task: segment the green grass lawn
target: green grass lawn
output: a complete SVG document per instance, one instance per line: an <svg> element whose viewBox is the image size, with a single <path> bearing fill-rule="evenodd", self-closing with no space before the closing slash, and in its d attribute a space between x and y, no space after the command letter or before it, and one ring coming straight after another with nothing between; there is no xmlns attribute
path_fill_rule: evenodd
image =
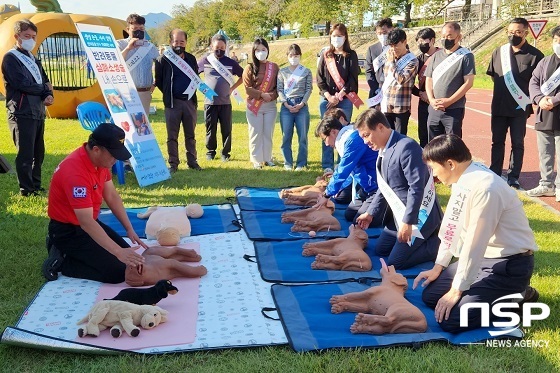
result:
<svg viewBox="0 0 560 373"><path fill-rule="evenodd" d="M560 272L560 220L558 216L531 200L523 200L540 249L535 258L535 271L532 283L540 292L542 301L550 306L552 313L547 320L535 323L527 332L527 339L547 339L550 343L547 349L520 348L504 349L476 346L459 348L440 343L430 343L417 350L407 347L398 347L375 350L350 350L315 353L293 353L289 347L278 347L202 352L161 356L130 355L113 357L50 352L0 345L0 372L52 372L67 371L112 372L119 371L182 372L186 371L209 372L357 372L379 371L526 372L534 371L551 372L560 370L559 294ZM219 160L209 161L205 160L204 127L201 123L197 127L199 163L205 170L201 172L186 170L184 162L172 179L146 188L139 188L133 175L128 173L125 186L117 186L126 206L169 205L196 202L204 204L221 203L234 196L233 188L242 185L269 187L279 187L311 183L320 172L320 141L311 135L318 121L318 96L316 91L310 103L311 118L309 171L297 172L284 171L281 166L255 171L249 161L247 132L244 108L234 105L234 122L232 160L225 164ZM39 268L46 256L45 239L48 220L46 212L47 197L20 198L15 174L0 174L0 330L14 324L44 282ZM87 139L88 132L82 129L77 121L49 119L46 124L46 157L43 168L44 187L48 187L54 168L69 153ZM4 111L0 116L0 152L13 164L15 152ZM166 156L164 123L161 96L156 94L157 114L149 117L162 152ZM274 157L281 162L279 124L274 133ZM447 203L449 192L447 187L437 186L443 206ZM414 124L408 128L413 137L417 130ZM202 122L202 111L197 116ZM179 149L185 149L181 141ZM183 150L180 159L185 160Z"/></svg>

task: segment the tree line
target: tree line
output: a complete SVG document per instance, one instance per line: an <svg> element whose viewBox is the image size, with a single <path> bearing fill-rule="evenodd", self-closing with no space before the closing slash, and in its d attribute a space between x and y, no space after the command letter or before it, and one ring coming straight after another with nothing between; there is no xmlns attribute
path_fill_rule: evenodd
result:
<svg viewBox="0 0 560 373"><path fill-rule="evenodd" d="M351 32L363 31L366 15L373 14L373 19L377 19L404 14L403 27L408 27L415 16L420 16L424 19L440 17L453 0L305 0L199 0L191 6L180 4L174 5L172 12L173 19L164 27L149 32L156 43L166 43L169 30L176 27L184 29L189 34L188 47L206 46L216 30L223 29L231 39L246 42L257 36L266 36L275 33L278 38L281 34L282 24L299 24L299 34L304 37L311 35L319 24L323 30L329 30L331 23L344 22ZM470 9L471 0L467 0L463 8Z"/></svg>

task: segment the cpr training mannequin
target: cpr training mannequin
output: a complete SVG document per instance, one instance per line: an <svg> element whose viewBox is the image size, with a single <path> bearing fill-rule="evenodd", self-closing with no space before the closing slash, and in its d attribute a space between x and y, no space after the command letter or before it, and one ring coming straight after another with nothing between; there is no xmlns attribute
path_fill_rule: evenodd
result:
<svg viewBox="0 0 560 373"><path fill-rule="evenodd" d="M161 279L172 279L180 277L194 278L203 276L207 273L207 269L203 265L195 266L189 265L188 262L200 262L201 258L195 250L182 248L175 246L170 247L166 246L153 246L145 250L142 254L145 258L145 263L135 266L127 266L125 273L125 282L131 286L141 286L154 285Z"/></svg>
<svg viewBox="0 0 560 373"><path fill-rule="evenodd" d="M338 238L320 242L310 242L303 244L302 256L309 256L316 255L315 260L310 266L314 269L345 270L352 271L369 271L372 267L372 263L370 257L364 251L368 242L368 236L366 232L356 225L351 225L348 238Z"/></svg>
<svg viewBox="0 0 560 373"><path fill-rule="evenodd" d="M78 337L84 337L87 335L91 335L95 337L99 336L100 332L110 327L111 336L117 338L121 336L123 329L130 337L137 337L140 332L139 326L145 329L151 329L162 323L167 321L168 312L158 306L146 305L138 305L128 302L112 300L103 300L94 305L85 317L78 321L76 325L81 325L78 330Z"/></svg>
<svg viewBox="0 0 560 373"><path fill-rule="evenodd" d="M329 201L326 205L319 208L307 208L307 209L290 212L283 212L281 223L294 223L294 224L290 231L296 232L325 231L337 231L341 230L340 222L333 216L335 207L333 202Z"/></svg>
<svg viewBox="0 0 560 373"><path fill-rule="evenodd" d="M306 185L298 187L287 189L282 189L279 197L283 199L285 204L288 204L304 206L310 206L314 205L317 201L318 197L323 194L327 186L328 182L327 178L323 176L316 177L316 183L313 185Z"/></svg>
<svg viewBox="0 0 560 373"><path fill-rule="evenodd" d="M336 314L344 312L359 312L350 328L352 333L384 334L389 333L418 333L427 331L427 322L425 316L419 309L403 297L407 287L407 280L403 275L396 272L393 265L388 267L381 258L382 268L380 272L382 277L381 285L372 287L364 291L333 296L330 300L331 312Z"/></svg>
<svg viewBox="0 0 560 373"><path fill-rule="evenodd" d="M185 207L162 207L154 206L149 208L145 213L136 215L141 219L148 219L145 231L148 239L156 239L161 246L173 246L178 244L181 238L191 236L191 227L189 218L200 218L203 214L203 210L200 204L190 204Z"/></svg>

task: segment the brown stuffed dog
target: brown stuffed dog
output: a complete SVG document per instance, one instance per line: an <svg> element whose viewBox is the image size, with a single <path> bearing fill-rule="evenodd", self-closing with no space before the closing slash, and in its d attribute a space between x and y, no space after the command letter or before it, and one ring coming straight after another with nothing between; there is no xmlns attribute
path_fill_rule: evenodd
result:
<svg viewBox="0 0 560 373"><path fill-rule="evenodd" d="M317 209L315 208L309 208L302 210L287 212L283 212L281 223L294 223L294 226L290 230L294 232L327 231L338 231L342 229L340 223L333 215L335 207L333 202L329 200L326 206L323 206Z"/></svg>
<svg viewBox="0 0 560 373"><path fill-rule="evenodd" d="M405 277L395 271L394 266L389 266L381 259L382 268L380 272L382 277L381 285L372 287L364 291L334 296L330 298L331 312L336 314L344 312L359 312L350 328L352 333L384 334L389 333L419 333L427 331L427 322L425 316L419 309L403 297L408 285Z"/></svg>
<svg viewBox="0 0 560 373"><path fill-rule="evenodd" d="M320 242L310 242L303 244L302 256L309 256L316 255L315 260L311 265L311 268L316 269L344 270L355 271L369 271L372 267L372 263L370 257L363 251L367 246L368 240L368 236L366 232L357 225L351 225L348 238L338 238Z"/></svg>
<svg viewBox="0 0 560 373"><path fill-rule="evenodd" d="M139 326L145 329L151 329L162 323L167 321L168 312L160 307L149 305L138 305L128 302L112 300L103 300L94 305L85 317L78 321L76 325L81 325L78 330L78 337L84 337L89 334L97 338L101 331L110 328L111 335L115 338L121 337L123 329L130 337L137 337L140 332Z"/></svg>
<svg viewBox="0 0 560 373"><path fill-rule="evenodd" d="M190 204L185 207L161 207L155 206L151 207L144 213L136 214L139 219L148 219L145 230L148 239L156 239L161 246L174 246L178 244L181 238L191 236L191 226L189 218L200 218L203 214L202 206L198 204Z"/></svg>
<svg viewBox="0 0 560 373"><path fill-rule="evenodd" d="M328 182L327 177L323 176L316 177L316 183L313 185L306 185L298 187L287 189L282 189L280 193L280 198L284 199L284 203L288 204L304 206L311 206L315 204L320 196L323 194L326 189Z"/></svg>
<svg viewBox="0 0 560 373"><path fill-rule="evenodd" d="M196 266L192 266L184 262L198 262L202 259L195 250L178 247L172 247L154 246L145 250L142 254L145 258L144 264L136 266L127 266L125 273L125 281L128 285L133 286L155 285L161 278L172 279L180 277L194 278L203 276L207 273L207 269L203 265Z"/></svg>

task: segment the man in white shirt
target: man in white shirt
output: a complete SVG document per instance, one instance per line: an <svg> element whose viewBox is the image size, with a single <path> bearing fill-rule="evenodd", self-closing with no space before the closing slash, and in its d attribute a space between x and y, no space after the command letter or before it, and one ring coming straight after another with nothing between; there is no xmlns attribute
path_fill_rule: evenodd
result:
<svg viewBox="0 0 560 373"><path fill-rule="evenodd" d="M446 332L457 332L481 327L480 309L472 308L468 310L468 326L460 327L460 309L463 304L475 302L490 304L502 296L519 293L525 294L521 302L535 302L538 298L538 292L529 285L534 263L533 253L537 248L532 230L516 192L500 177L481 164L472 161L471 152L457 135L442 135L433 139L423 150L423 159L433 171L433 175L446 185L452 185L452 193L441 226L439 235L441 242L434 267L419 274L414 281L413 289L423 280L423 301L435 310L435 319ZM452 257L459 259L450 265Z"/></svg>

